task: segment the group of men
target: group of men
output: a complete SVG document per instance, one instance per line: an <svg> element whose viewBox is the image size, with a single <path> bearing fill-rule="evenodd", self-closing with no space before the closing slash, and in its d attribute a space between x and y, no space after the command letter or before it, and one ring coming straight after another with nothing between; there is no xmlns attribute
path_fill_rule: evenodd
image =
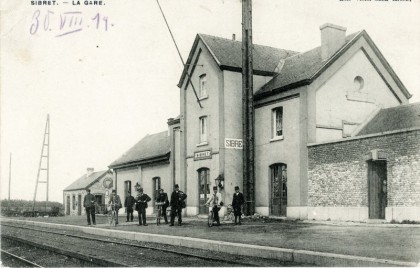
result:
<svg viewBox="0 0 420 268"><path fill-rule="evenodd" d="M213 186L213 193L209 198L206 203L207 206L212 207L213 215L214 215L214 219L217 223L217 225L220 225L219 211L223 205L222 196L217 190L218 190L217 186ZM239 224L240 226L242 223L241 224L242 207L245 202L242 192L241 194L238 186L235 186L235 193L233 194L232 203L233 212L235 217L235 225Z"/></svg>
<svg viewBox="0 0 420 268"><path fill-rule="evenodd" d="M182 209L186 207L185 199L188 197L184 192L180 191L178 184L175 184L170 201L168 199L168 195L164 191L164 189L159 189L159 193L156 199L156 205L160 206L166 224L168 224L166 209L171 205L171 211L170 226L174 226L175 218L176 216L178 219L178 225L182 226ZM134 198L129 190L124 203L127 214L126 222L133 221L134 215L133 217L134 208L138 213L139 225L147 226L146 219L146 210L151 199L148 195L143 192L143 188L139 188L137 196ZM206 205L211 206L214 214L214 219L220 226L219 211L223 205L222 196L217 190L217 185L213 189L213 193L206 202ZM232 205L234 212L235 220L235 224L241 224L242 207L244 203L244 199L243 194L239 192L239 187L236 186L232 201ZM90 193L90 189L87 189L87 194L84 199L84 206L86 210L88 225L91 225L91 219L94 226L95 224L95 196ZM122 206L120 197L116 194L116 190L112 190L112 193L107 204L113 206L117 212L116 224L118 224L118 211Z"/></svg>

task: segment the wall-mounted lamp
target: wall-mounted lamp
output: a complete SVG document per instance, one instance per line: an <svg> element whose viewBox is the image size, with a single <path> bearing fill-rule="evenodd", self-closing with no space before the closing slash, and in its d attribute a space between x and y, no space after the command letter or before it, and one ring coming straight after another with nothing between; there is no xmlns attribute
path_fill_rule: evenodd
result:
<svg viewBox="0 0 420 268"><path fill-rule="evenodd" d="M221 189L225 188L224 187L224 179L223 175L219 175L215 180L216 185Z"/></svg>

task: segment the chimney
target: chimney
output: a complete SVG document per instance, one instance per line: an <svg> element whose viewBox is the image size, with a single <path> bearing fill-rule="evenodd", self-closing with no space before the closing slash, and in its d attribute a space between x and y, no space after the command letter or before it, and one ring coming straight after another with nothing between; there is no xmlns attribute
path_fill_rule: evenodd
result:
<svg viewBox="0 0 420 268"><path fill-rule="evenodd" d="M336 25L329 23L320 26L321 34L321 56L323 61L329 58L340 48L344 45L345 41L346 32L346 28L341 26Z"/></svg>
<svg viewBox="0 0 420 268"><path fill-rule="evenodd" d="M235 41L236 39L236 35L234 34L232 34L232 40Z"/></svg>
<svg viewBox="0 0 420 268"><path fill-rule="evenodd" d="M87 178L94 172L94 168L87 168L86 178Z"/></svg>

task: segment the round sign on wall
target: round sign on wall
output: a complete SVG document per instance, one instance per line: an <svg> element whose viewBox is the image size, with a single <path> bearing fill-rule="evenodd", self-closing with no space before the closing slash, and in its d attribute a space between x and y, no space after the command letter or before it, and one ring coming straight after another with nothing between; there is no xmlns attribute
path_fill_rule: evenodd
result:
<svg viewBox="0 0 420 268"><path fill-rule="evenodd" d="M113 179L108 177L109 178L105 178L103 182L103 186L108 189L112 188L113 186Z"/></svg>

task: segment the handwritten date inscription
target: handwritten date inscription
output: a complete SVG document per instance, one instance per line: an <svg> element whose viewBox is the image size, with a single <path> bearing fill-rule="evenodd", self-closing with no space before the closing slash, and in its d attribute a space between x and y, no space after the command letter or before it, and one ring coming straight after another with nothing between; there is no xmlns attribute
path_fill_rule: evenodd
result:
<svg viewBox="0 0 420 268"><path fill-rule="evenodd" d="M41 12L40 10L36 10L33 14L31 23L29 31L32 36L42 31L47 32L52 31L56 32L55 37L60 37L82 31L84 29L92 27L94 29L104 31L108 31L110 27L115 25L110 23L108 17L97 12L94 16L88 16L79 11L73 11L69 12L57 13L51 11Z"/></svg>

